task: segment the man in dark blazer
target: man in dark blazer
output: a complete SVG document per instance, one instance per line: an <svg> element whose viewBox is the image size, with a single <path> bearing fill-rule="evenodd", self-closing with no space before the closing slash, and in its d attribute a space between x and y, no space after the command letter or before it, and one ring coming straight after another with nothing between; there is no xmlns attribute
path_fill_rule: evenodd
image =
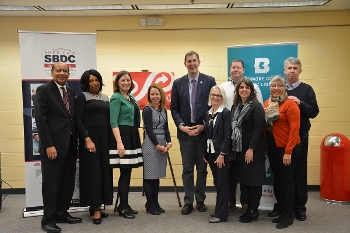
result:
<svg viewBox="0 0 350 233"><path fill-rule="evenodd" d="M180 212L185 215L192 213L194 196L198 204L196 206L198 211L205 212L207 209L204 203L205 197L205 191L207 172L207 166L203 159L205 146L203 138L204 134L204 130L203 123L205 119L206 113L209 109L208 103L208 99L211 87L217 85L213 77L198 72L200 64L199 56L195 51L190 51L185 56L185 61L184 63L189 73L174 81L172 89L172 95L170 108L173 119L177 127L177 137L179 141L182 158L183 170L182 177L185 194L184 201L185 205ZM196 165L197 175L196 185L194 185L194 165Z"/></svg>
<svg viewBox="0 0 350 233"><path fill-rule="evenodd" d="M59 62L52 66L51 74L53 80L37 88L36 94L37 96L35 105L35 115L37 127L40 138L40 147L42 178L42 192L44 208L44 214L41 223L42 230L49 232L61 232L61 230L56 224L61 222L73 224L81 222L82 218L73 217L67 212L73 194L75 183L76 161L76 132L74 122L75 109L74 104L75 93L72 89L66 86L66 82L69 77L69 66L63 63Z"/></svg>

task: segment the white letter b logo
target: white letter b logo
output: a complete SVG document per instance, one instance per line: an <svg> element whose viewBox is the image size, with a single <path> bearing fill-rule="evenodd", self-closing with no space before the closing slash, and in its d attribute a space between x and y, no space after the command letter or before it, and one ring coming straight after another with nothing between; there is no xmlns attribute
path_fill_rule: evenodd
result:
<svg viewBox="0 0 350 233"><path fill-rule="evenodd" d="M255 58L255 63L254 65L255 69L255 73L268 73L270 69L270 67L268 66L270 62L268 58ZM262 69L260 65L260 63L262 65Z"/></svg>

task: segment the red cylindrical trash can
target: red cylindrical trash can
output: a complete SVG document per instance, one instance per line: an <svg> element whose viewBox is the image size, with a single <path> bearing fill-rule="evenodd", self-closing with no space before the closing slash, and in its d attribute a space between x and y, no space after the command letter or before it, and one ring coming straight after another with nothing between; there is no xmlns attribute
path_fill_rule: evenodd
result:
<svg viewBox="0 0 350 233"><path fill-rule="evenodd" d="M320 147L321 152L320 161L320 175L321 179L320 184L320 199L328 203L350 204L350 143L349 139L345 136L341 134L337 133L333 133L326 136L322 141Z"/></svg>

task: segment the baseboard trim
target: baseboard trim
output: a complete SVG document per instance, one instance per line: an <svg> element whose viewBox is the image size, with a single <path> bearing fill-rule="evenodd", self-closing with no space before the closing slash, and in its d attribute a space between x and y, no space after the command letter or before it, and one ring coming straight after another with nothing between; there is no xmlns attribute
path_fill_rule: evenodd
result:
<svg viewBox="0 0 350 233"><path fill-rule="evenodd" d="M25 188L13 188L11 189L2 189L2 194L25 194ZM160 192L175 192L174 186L161 186L160 188ZM319 192L320 190L320 185L308 185L308 191L312 191ZM130 192L141 192L143 191L142 187L138 186L133 186L135 187L130 187ZM213 192L215 191L215 187L213 186L207 186L206 189L207 192ZM178 192L184 192L184 187L182 186L178 186L180 187L177 187ZM113 189L114 192L117 192L119 188L115 187Z"/></svg>

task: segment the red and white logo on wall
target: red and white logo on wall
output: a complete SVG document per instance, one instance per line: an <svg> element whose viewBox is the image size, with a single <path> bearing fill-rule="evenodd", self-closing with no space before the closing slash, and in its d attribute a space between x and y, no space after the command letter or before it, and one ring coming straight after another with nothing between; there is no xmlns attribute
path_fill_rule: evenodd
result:
<svg viewBox="0 0 350 233"><path fill-rule="evenodd" d="M132 78L135 87L131 93L135 97L139 104L142 111L147 104L147 91L150 85L156 83L160 85L163 89L166 97L166 109L170 110L171 94L172 86L175 78L173 72L129 72ZM113 80L115 80L116 75L120 72L113 72Z"/></svg>

